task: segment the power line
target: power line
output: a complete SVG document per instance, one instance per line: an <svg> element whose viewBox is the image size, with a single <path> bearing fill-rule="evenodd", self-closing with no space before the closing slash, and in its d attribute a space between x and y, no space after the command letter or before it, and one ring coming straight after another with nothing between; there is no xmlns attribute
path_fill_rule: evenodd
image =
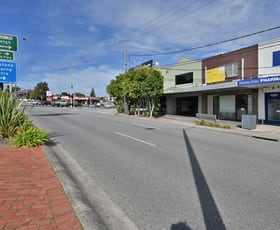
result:
<svg viewBox="0 0 280 230"><path fill-rule="evenodd" d="M143 30L142 33L137 36L134 36L133 38L134 40L145 35L146 37L146 35L159 29L178 20L178 18L181 14L182 13L184 14L180 19L184 16L190 15L191 14L205 6L207 4L205 4L194 9L190 9L193 5L194 7L197 2L198 1L194 0L187 5L179 9L177 9L174 13L173 11L173 15L169 16L165 19L164 19L157 24L155 25L152 24L148 27ZM171 20L167 21L165 20L169 18L171 18ZM206 3L209 4L209 3L210 2ZM189 11L187 10L188 8L189 10ZM166 21L163 21L164 20Z"/></svg>
<svg viewBox="0 0 280 230"><path fill-rule="evenodd" d="M153 32L159 29L164 26L168 25L178 20L177 17L176 17L171 20L159 25L155 28L151 28L151 29L145 32L145 34L140 35L136 37L136 38L140 37L144 35L146 35L151 32ZM190 12L186 11L182 12L185 14L179 19L181 19L186 16L188 16L193 13L197 11L211 3L212 2L208 2L203 5L199 6L196 8L192 10L190 8ZM195 5L198 2L196 1L193 2L187 6L182 9L179 10L181 11L185 9Z"/></svg>
<svg viewBox="0 0 280 230"><path fill-rule="evenodd" d="M188 48L174 51L164 52L160 53L142 54L134 54L130 55L131 57L150 56L148 57L155 56L166 55L190 51L213 46L229 42L245 38L260 34L267 32L269 32L280 28L280 26L275 26L277 27L274 27L256 32L240 36L225 40L208 44L195 47Z"/></svg>
<svg viewBox="0 0 280 230"><path fill-rule="evenodd" d="M214 56L209 56L202 59L191 59L184 61L177 63L179 62L169 64L165 64L164 66L169 67L175 67L172 69L176 69L177 66L182 66L188 64L192 64L201 62L203 60L211 58L216 56ZM221 54L220 55L226 55L227 57L232 56L239 54L246 53L254 52L257 50L251 49L252 50L247 50L248 47L247 47L234 51L230 51L229 53ZM273 47L279 46L279 44L274 44L273 41L271 41L264 47L258 47L259 50L265 49Z"/></svg>
<svg viewBox="0 0 280 230"><path fill-rule="evenodd" d="M133 37L132 35L135 34L140 33L142 29L143 30L144 30L154 25L151 23L154 23L164 17L168 14L175 9L177 9L182 5L186 3L186 1L185 0L183 1L179 3L178 3L171 8L170 8L166 10L161 14L159 16L155 16L157 17L151 19L145 23L137 29L129 33L122 37L125 37L127 39L132 36ZM186 0L188 1L190 0Z"/></svg>

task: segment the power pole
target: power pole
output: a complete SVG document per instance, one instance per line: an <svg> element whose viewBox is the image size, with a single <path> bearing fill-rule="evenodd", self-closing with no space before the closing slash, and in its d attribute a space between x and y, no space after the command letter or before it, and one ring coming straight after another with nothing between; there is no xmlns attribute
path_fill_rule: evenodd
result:
<svg viewBox="0 0 280 230"><path fill-rule="evenodd" d="M127 71L127 47L126 40L123 41L124 47L124 69L126 73ZM129 114L129 109L127 101L127 97L128 96L124 95L124 114Z"/></svg>

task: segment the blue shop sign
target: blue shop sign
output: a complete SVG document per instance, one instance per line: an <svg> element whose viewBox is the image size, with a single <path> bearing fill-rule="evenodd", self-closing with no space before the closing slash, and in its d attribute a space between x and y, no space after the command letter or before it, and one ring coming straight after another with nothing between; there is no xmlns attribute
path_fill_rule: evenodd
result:
<svg viewBox="0 0 280 230"><path fill-rule="evenodd" d="M265 84L269 83L280 82L280 76L270 76L268 77L260 78L256 78L243 80L239 80L238 82L238 86L243 86L259 84Z"/></svg>

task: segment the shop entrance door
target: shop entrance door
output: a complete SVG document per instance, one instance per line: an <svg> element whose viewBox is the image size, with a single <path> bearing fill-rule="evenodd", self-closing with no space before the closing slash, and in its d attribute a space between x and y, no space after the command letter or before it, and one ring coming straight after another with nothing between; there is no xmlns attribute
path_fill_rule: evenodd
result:
<svg viewBox="0 0 280 230"><path fill-rule="evenodd" d="M279 124L280 126L280 92L275 92L277 93L266 93L265 96L265 116L266 114L265 123L268 124Z"/></svg>

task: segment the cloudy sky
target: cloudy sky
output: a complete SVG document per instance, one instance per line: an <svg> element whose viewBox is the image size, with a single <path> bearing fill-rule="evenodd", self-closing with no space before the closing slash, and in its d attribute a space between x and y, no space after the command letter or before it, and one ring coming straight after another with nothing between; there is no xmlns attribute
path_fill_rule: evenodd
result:
<svg viewBox="0 0 280 230"><path fill-rule="evenodd" d="M97 96L106 96L106 85L119 74L124 72L124 45L126 45L128 68L152 59L162 65L173 65L181 56L198 59L241 48L280 37L280 29L275 29L237 40L190 51L181 51L197 47L215 43L280 26L280 2L272 0L175 0L20 0L0 0L2 2L0 10L1 18L1 25L0 34L10 34L18 37L18 50L15 54L15 61L17 65L17 85L23 89L32 88L39 82L43 81L47 82L52 93L69 92L72 78L73 92L81 92L88 96L93 87Z"/></svg>

